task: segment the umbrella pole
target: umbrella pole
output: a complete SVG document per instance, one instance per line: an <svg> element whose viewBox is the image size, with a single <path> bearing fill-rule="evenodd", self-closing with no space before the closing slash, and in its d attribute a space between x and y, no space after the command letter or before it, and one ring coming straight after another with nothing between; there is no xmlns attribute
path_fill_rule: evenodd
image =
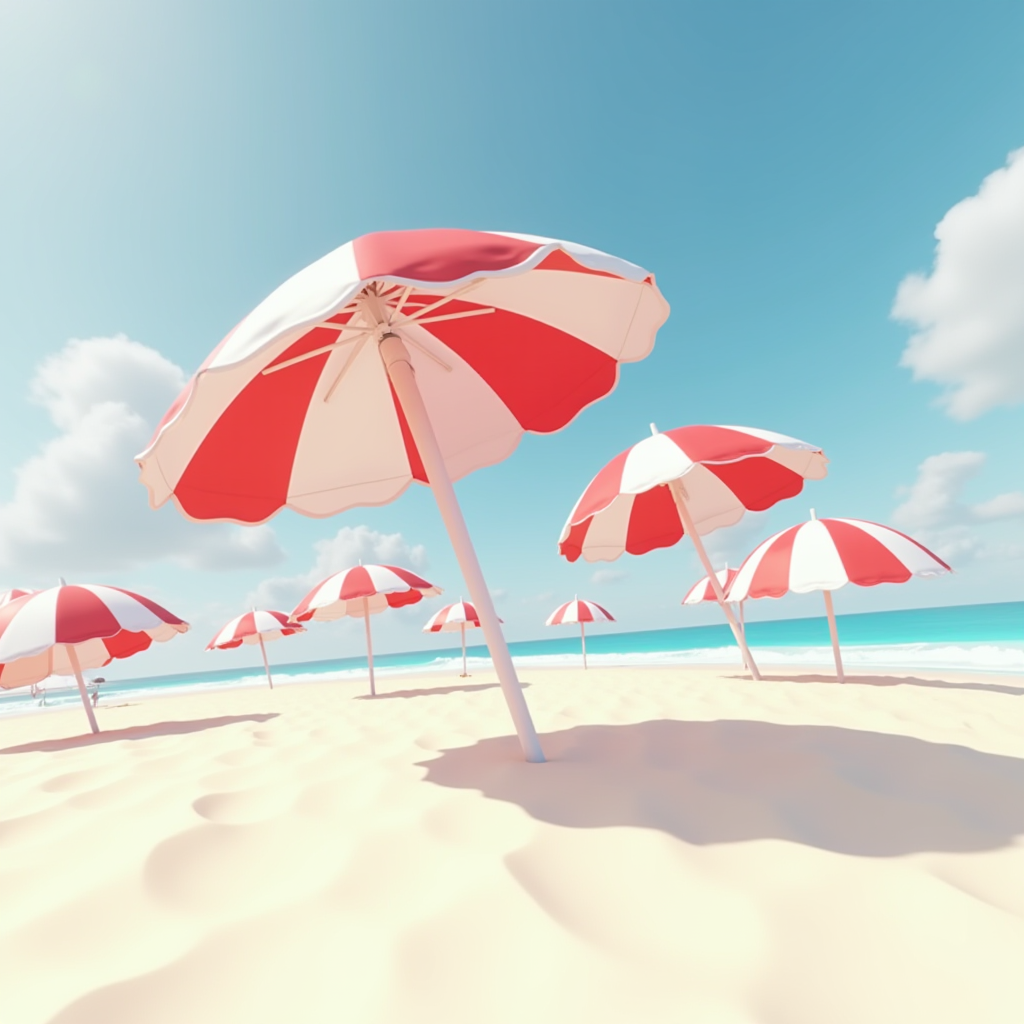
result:
<svg viewBox="0 0 1024 1024"><path fill-rule="evenodd" d="M420 456L464 578L470 590L505 700L511 714L525 759L529 762L542 763L545 758L488 589L463 517L428 413L419 390L406 346L397 334L386 333L380 341L379 351Z"/></svg>
<svg viewBox="0 0 1024 1024"><path fill-rule="evenodd" d="M268 681L269 687L273 690L273 683L270 669L263 638L261 634L257 634L259 643Z"/></svg>
<svg viewBox="0 0 1024 1024"><path fill-rule="evenodd" d="M667 484L676 504L684 531L692 541L714 591L718 602L724 613L748 669L755 680L760 680L761 676L747 646L744 635L741 631L725 597L723 590L694 525L685 501L682 483L678 478Z"/></svg>
<svg viewBox="0 0 1024 1024"><path fill-rule="evenodd" d="M364 598L363 602L367 647L370 690L370 696L376 696L373 660L372 641L370 618L369 602L368 598Z"/></svg>
<svg viewBox="0 0 1024 1024"><path fill-rule="evenodd" d="M86 690L79 659L73 645L67 644L65 649L75 676L80 696L93 734L101 732Z"/></svg>
<svg viewBox="0 0 1024 1024"><path fill-rule="evenodd" d="M745 639L744 603L744 602L742 601L737 602L738 614L738 622L741 633ZM748 670L749 670L748 664L747 666Z"/></svg>
<svg viewBox="0 0 1024 1024"><path fill-rule="evenodd" d="M832 598L830 590L822 590L827 613L828 622L838 681L844 684L845 678L841 656Z"/></svg>
<svg viewBox="0 0 1024 1024"><path fill-rule="evenodd" d="M585 627L583 621L580 622L581 636L581 641L583 662L583 666L586 671L587 668L586 650L585 637Z"/></svg>
<svg viewBox="0 0 1024 1024"><path fill-rule="evenodd" d="M468 677L466 654L465 623L461 623L460 627L462 651L463 669L462 678Z"/></svg>

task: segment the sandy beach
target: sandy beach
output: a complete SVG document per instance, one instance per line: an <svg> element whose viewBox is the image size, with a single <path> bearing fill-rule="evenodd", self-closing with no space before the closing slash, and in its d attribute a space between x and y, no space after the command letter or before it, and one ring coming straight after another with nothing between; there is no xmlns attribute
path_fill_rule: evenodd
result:
<svg viewBox="0 0 1024 1024"><path fill-rule="evenodd" d="M382 679L377 700L362 699L363 683L329 683L224 691L98 707L102 735L86 736L81 708L1 722L0 1017L6 1024L266 1024L338 1022L699 1022L703 1024L1020 1023L1024 1012L1024 678L995 675L854 676L845 686L804 669L752 683L734 669L533 670L524 677L549 764L523 764L493 676Z"/></svg>

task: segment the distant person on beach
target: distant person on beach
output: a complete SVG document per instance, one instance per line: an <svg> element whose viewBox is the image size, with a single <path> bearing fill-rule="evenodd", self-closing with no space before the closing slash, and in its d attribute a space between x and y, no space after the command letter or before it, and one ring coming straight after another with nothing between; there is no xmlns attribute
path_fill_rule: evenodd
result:
<svg viewBox="0 0 1024 1024"><path fill-rule="evenodd" d="M95 684L90 696L93 707L97 706L99 695L100 681L95 681Z"/></svg>

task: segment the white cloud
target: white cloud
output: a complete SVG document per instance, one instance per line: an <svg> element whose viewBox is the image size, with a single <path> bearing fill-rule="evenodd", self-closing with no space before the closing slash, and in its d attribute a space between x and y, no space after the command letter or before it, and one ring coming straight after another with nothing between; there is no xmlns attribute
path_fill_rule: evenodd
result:
<svg viewBox="0 0 1024 1024"><path fill-rule="evenodd" d="M30 387L31 399L46 409L59 433L16 469L13 498L0 505L0 570L36 580L62 574L130 569L164 559L195 569L226 569L273 564L284 556L270 527L249 529L223 524L192 524L173 509L151 510L133 457L148 441L154 425L185 383L184 371L154 350L122 336L70 341L61 351L47 358L38 368Z"/></svg>
<svg viewBox="0 0 1024 1024"><path fill-rule="evenodd" d="M906 490L904 500L894 511L891 518L893 524L935 550L944 560L951 561L1015 553L1004 549L986 547L978 536L975 528L982 524L1024 516L1024 492L1008 492L974 505L961 500L968 482L979 475L987 459L982 452L942 452L927 458L920 464L915 482Z"/></svg>
<svg viewBox="0 0 1024 1024"><path fill-rule="evenodd" d="M332 574L362 562L395 564L421 571L427 564L425 548L421 545L410 545L400 533L384 534L361 525L354 527L342 527L334 537L316 542L314 546L316 557L313 566L307 572L287 577L278 577L263 581L246 599L246 605L290 611L313 586Z"/></svg>
<svg viewBox="0 0 1024 1024"><path fill-rule="evenodd" d="M901 364L911 369L915 380L931 380L948 388L939 401L953 418L969 420L999 405L1012 405L1024 401L1024 148L1010 155L1007 166L986 177L978 193L950 208L935 230L938 245L931 275L911 274L900 285L892 312L894 317L918 327L902 355Z"/></svg>
<svg viewBox="0 0 1024 1024"><path fill-rule="evenodd" d="M726 566L738 567L757 545L767 537L768 512L747 512L739 522L733 526L717 530L702 539L706 551L714 567L718 570ZM691 542L687 539L682 542L692 550ZM799 516L795 516L794 521L798 521Z"/></svg>
<svg viewBox="0 0 1024 1024"><path fill-rule="evenodd" d="M627 571L614 569L597 569L591 577L591 584L599 586L613 584L617 583L627 578L629 574Z"/></svg>

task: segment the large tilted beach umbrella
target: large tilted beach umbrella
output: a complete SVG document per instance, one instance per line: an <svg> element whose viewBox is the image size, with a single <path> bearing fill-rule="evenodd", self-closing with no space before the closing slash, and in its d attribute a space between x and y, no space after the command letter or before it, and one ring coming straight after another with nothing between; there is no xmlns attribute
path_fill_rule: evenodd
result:
<svg viewBox="0 0 1024 1024"><path fill-rule="evenodd" d="M39 682L51 675L74 675L92 732L100 731L86 691L82 670L107 666L114 658L125 658L147 649L154 641L163 642L189 630L189 625L149 599L122 589L103 585L67 585L62 582L59 586L33 594L0 608L0 688L11 689Z"/></svg>
<svg viewBox="0 0 1024 1024"><path fill-rule="evenodd" d="M861 586L906 582L911 578L943 575L952 571L946 563L914 539L887 526L857 519L817 518L813 509L810 521L784 530L759 545L742 564L730 588L730 600L769 597L778 598L788 592L803 593L819 590L823 592L838 680L843 683L844 676L831 591L851 583Z"/></svg>
<svg viewBox="0 0 1024 1024"><path fill-rule="evenodd" d="M313 587L291 613L290 618L292 622L331 621L347 616L363 618L365 623L370 690L371 696L376 696L370 616L392 608L398 608L417 603L425 597L438 595L443 591L408 569L386 565L359 565L334 574Z"/></svg>
<svg viewBox="0 0 1024 1024"><path fill-rule="evenodd" d="M727 426L687 426L661 433L651 424L652 435L616 457L593 478L569 516L559 540L559 552L570 561L613 561L624 553L639 554L676 544L684 534L689 535L748 667L755 679L761 677L699 537L738 522L747 511L761 511L800 492L805 479L822 479L827 473L827 461L820 448L792 438L761 429Z"/></svg>
<svg viewBox="0 0 1024 1024"><path fill-rule="evenodd" d="M574 624L578 623L580 627L583 667L587 670L587 664L585 638L585 626L586 622L615 621L611 613L596 603L584 600L579 600L577 595L572 601L567 602L555 609L545 622L547 626Z"/></svg>
<svg viewBox="0 0 1024 1024"><path fill-rule="evenodd" d="M254 609L235 618L225 625L207 646L207 650L236 648L244 644L259 644L269 686L273 689L273 681L264 643L279 639L283 637L305 632L305 627L290 621L288 613L272 610Z"/></svg>
<svg viewBox="0 0 1024 1024"><path fill-rule="evenodd" d="M466 628L480 628L480 618L475 608L471 603L463 601L461 597L459 602L446 606L431 617L423 628L423 632L460 632L463 668L462 678L468 677L466 650Z"/></svg>
<svg viewBox="0 0 1024 1024"><path fill-rule="evenodd" d="M645 358L669 309L647 270L602 252L565 241L505 233L434 229L369 234L342 246L294 276L242 320L212 353L161 422L149 447L137 458L154 508L172 499L190 519L262 523L286 506L309 516L332 516L356 505L379 505L396 499L413 481L431 486L469 589L527 760L544 758L451 482L511 455L524 432L555 432L616 386L620 364Z"/></svg>

